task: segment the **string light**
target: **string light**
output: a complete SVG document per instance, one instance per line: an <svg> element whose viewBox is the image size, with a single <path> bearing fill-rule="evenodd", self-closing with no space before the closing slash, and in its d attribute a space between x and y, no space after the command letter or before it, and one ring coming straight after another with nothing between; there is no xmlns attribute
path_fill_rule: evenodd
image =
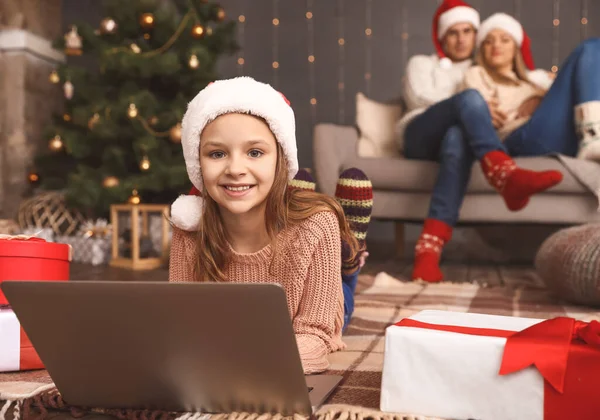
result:
<svg viewBox="0 0 600 420"><path fill-rule="evenodd" d="M400 60L394 60L395 64L400 67L395 69L395 74L402 74L406 66L408 58L408 41L409 37L408 32L408 21L407 0L401 0L400 2L396 2L396 6L400 9L395 13L401 17L394 20L394 37L401 38L395 42L400 45L401 47ZM401 82L401 78L395 78L397 83ZM399 85L396 89L401 89Z"/></svg>
<svg viewBox="0 0 600 420"><path fill-rule="evenodd" d="M336 9L336 14L338 30L338 120L339 124L345 124L345 46L346 44L344 34L344 0L337 0Z"/></svg>
<svg viewBox="0 0 600 420"><path fill-rule="evenodd" d="M370 95L371 79L372 76L371 71L371 50L372 28L372 0L366 0L366 8L365 12L366 22L365 34L366 38L365 45L365 89L367 96Z"/></svg>
<svg viewBox="0 0 600 420"><path fill-rule="evenodd" d="M279 0L273 0L272 38L272 57L273 79L273 86L277 89L279 78L278 79L279 60L278 58L279 54L279 31L278 31L280 22L279 19L279 9L278 11Z"/></svg>
<svg viewBox="0 0 600 420"><path fill-rule="evenodd" d="M190 57L189 62L189 67L193 69L197 69L198 68L200 63L199 62L198 57L194 54L193 53Z"/></svg>
<svg viewBox="0 0 600 420"><path fill-rule="evenodd" d="M238 20L239 24L238 25L238 34L239 50L237 56L237 64L238 76L244 76L244 67L245 61L244 56L245 34L245 26L246 18L243 12L245 8L245 0L242 3L242 14L239 15Z"/></svg>
<svg viewBox="0 0 600 420"><path fill-rule="evenodd" d="M520 21L521 15L521 0L514 0L514 15L516 19Z"/></svg>
<svg viewBox="0 0 600 420"><path fill-rule="evenodd" d="M560 18L559 14L560 10L560 0L554 0L553 5L553 44L552 51L553 49L552 58L552 66L551 70L555 73L558 71L559 49L559 30Z"/></svg>
<svg viewBox="0 0 600 420"><path fill-rule="evenodd" d="M137 117L138 115L138 110L135 104L134 103L130 103L127 111L128 117L132 119Z"/></svg>
<svg viewBox="0 0 600 420"><path fill-rule="evenodd" d="M588 0L582 0L581 3L581 27L580 36L581 40L583 40L587 38L588 34Z"/></svg>
<svg viewBox="0 0 600 420"><path fill-rule="evenodd" d="M50 73L49 77L49 81L54 84L58 84L60 82L60 78L56 70L54 70Z"/></svg>
<svg viewBox="0 0 600 420"><path fill-rule="evenodd" d="M309 102L311 106L310 109L313 126L316 122L317 110L316 88L315 67L315 50L314 27L313 0L307 0L306 4L307 10L306 15L307 29L308 35L307 39L308 45L307 44L308 60L309 64L308 68L309 72L309 92L310 98Z"/></svg>
<svg viewBox="0 0 600 420"><path fill-rule="evenodd" d="M143 171L147 171L150 169L151 165L149 158L145 155L142 159L140 163L140 169Z"/></svg>

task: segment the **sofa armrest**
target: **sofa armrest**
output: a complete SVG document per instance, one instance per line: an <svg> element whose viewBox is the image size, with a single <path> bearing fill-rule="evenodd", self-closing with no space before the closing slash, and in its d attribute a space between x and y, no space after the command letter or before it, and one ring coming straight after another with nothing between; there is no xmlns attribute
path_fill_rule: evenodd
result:
<svg viewBox="0 0 600 420"><path fill-rule="evenodd" d="M358 133L356 128L352 126L344 126L328 123L322 123L315 125L313 132L313 158L316 180L319 190L323 193L332 196L335 194L336 184L344 165L357 159L357 151Z"/></svg>

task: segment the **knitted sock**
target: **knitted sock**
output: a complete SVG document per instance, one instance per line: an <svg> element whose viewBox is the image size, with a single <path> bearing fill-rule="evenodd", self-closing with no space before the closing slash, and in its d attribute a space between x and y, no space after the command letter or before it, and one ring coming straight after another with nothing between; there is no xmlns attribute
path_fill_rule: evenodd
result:
<svg viewBox="0 0 600 420"><path fill-rule="evenodd" d="M517 167L514 161L507 155L500 151L493 151L486 154L480 162L483 171L488 181L502 196L509 210L514 211L520 210L528 204L530 196L548 189L561 182L563 177L561 172L555 170L541 171L540 172L522 169Z"/></svg>
<svg viewBox="0 0 600 420"><path fill-rule="evenodd" d="M576 106L574 110L575 118L576 132L579 139L579 151L577 157L581 159L585 159L600 162L600 101L589 101Z"/></svg>
<svg viewBox="0 0 600 420"><path fill-rule="evenodd" d="M336 188L335 196L342 207L351 231L357 240L359 245L359 250L363 252L366 248L365 243L373 205L373 193L372 184L368 177L360 170L356 168L351 168L343 171L338 180ZM358 269L360 253L351 261L347 261L350 256L350 249L347 243L342 242L342 269L343 273L352 273Z"/></svg>
<svg viewBox="0 0 600 420"><path fill-rule="evenodd" d="M307 169L300 169L293 179L288 182L288 188L292 189L293 188L311 191L316 191L316 184L310 173Z"/></svg>
<svg viewBox="0 0 600 420"><path fill-rule="evenodd" d="M443 280L443 275L439 267L440 256L444 245L451 239L452 233L452 227L442 221L435 219L426 219L424 223L423 230L416 244L415 251L415 257L412 275L412 280L421 280L429 282L438 282Z"/></svg>

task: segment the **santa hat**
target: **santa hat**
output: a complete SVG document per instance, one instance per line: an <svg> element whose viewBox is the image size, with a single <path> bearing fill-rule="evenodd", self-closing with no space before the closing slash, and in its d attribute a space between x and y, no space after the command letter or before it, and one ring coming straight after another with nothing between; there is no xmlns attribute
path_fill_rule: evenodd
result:
<svg viewBox="0 0 600 420"><path fill-rule="evenodd" d="M472 6L461 0L444 0L440 5L436 11L433 18L432 29L433 41L442 67L447 68L451 67L452 61L446 57L441 41L449 28L458 23L470 23L477 29L480 23L480 17L478 12Z"/></svg>
<svg viewBox="0 0 600 420"><path fill-rule="evenodd" d="M189 104L182 121L182 138L181 142L188 175L194 187L189 194L180 196L171 206L171 219L176 226L184 230L193 231L198 229L202 213L202 199L200 195L203 185L199 156L200 146L200 136L205 126L221 115L231 113L247 113L264 119L267 123L282 149L288 165L288 178L292 179L298 171L297 149L295 133L295 119L293 110L285 96L267 84L259 82L249 77L238 77L230 79L215 81L200 91Z"/></svg>
<svg viewBox="0 0 600 420"><path fill-rule="evenodd" d="M520 50L526 66L530 70L534 70L535 67L531 50L531 40L518 20L507 14L503 13L497 13L492 15L482 22L477 35L477 46L480 47L482 43L490 32L495 29L500 29L505 31L512 36Z"/></svg>

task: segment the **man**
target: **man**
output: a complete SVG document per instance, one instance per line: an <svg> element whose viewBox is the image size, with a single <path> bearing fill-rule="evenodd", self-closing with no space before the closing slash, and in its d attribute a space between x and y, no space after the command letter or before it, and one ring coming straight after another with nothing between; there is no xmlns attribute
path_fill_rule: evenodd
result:
<svg viewBox="0 0 600 420"><path fill-rule="evenodd" d="M432 160L440 163L439 172L433 191L428 215L416 247L412 279L432 282L444 280L439 267L439 260L443 247L451 238L453 228L456 224L475 159L482 161L490 146L488 141L483 141L495 136L495 130L502 127L507 117L499 110L494 102L486 102L476 90L467 90L458 94L466 71L471 66L480 19L478 12L462 0L444 0L435 13L433 20L433 38L436 54L430 56L418 55L409 60L405 76L403 94L408 112L397 124L396 133L400 148L407 159ZM489 183L501 192L502 181L494 178L507 176L499 171L483 171ZM551 83L543 69L528 73L539 84L547 86ZM501 150L502 146L498 139L496 147ZM538 177L542 174L532 173L530 177Z"/></svg>
<svg viewBox="0 0 600 420"><path fill-rule="evenodd" d="M434 160L440 163L438 178L431 200L429 212L415 250L415 260L412 276L413 280L441 281L443 276L439 268L439 261L443 245L451 238L452 228L459 216L451 211L455 206L446 205L447 200L462 200L461 186L468 184L469 174L462 167L471 167L474 161L473 155L465 141L462 127L458 124L448 128L432 129L437 127L435 113L424 113L433 105L452 97L457 91L463 79L464 73L471 65L475 47L476 33L480 23L479 13L472 7L461 0L444 0L435 13L432 24L432 33L436 54L414 56L408 62L403 85L403 96L408 111L396 126L396 134L399 146L408 159ZM457 175L461 178L458 182L444 182L445 179L456 179Z"/></svg>

